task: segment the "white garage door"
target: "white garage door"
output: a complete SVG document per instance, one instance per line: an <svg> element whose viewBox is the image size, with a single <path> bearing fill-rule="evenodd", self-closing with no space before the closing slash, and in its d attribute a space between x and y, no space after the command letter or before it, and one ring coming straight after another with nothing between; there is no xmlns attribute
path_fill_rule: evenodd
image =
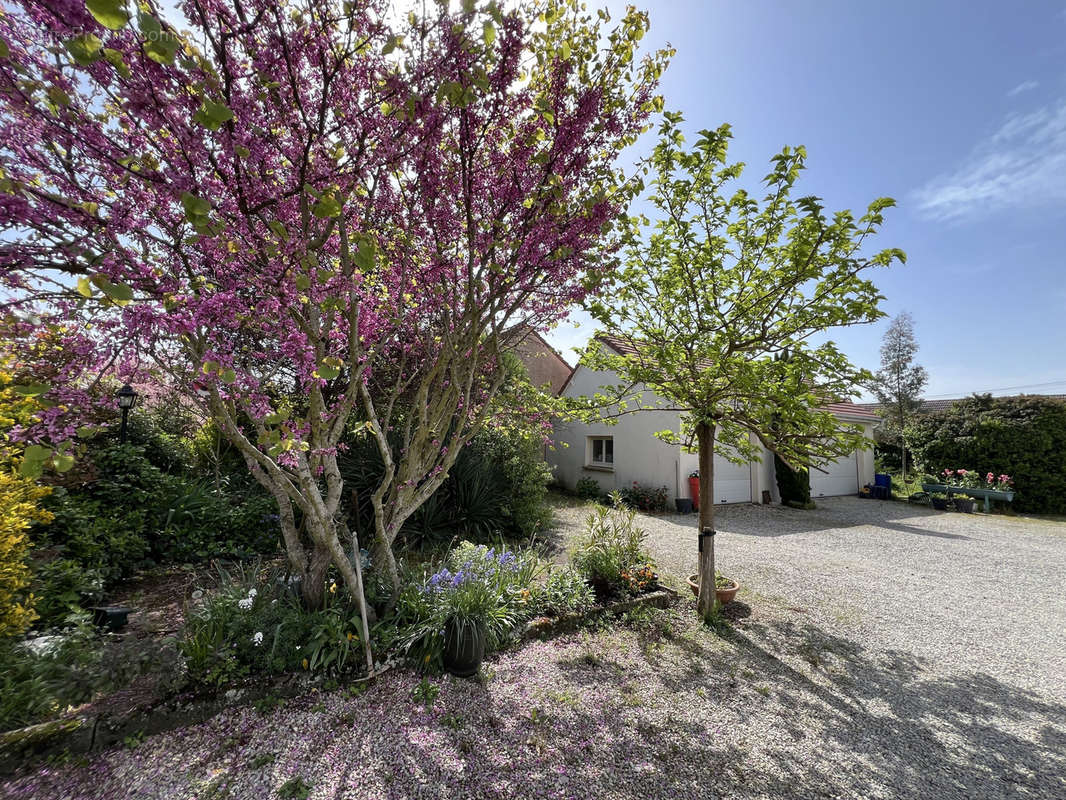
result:
<svg viewBox="0 0 1066 800"><path fill-rule="evenodd" d="M810 469L810 478L811 494L812 498L833 496L852 495L858 493L858 474L856 454L853 453L849 456L844 457L833 463L821 467L824 472L814 468Z"/></svg>
<svg viewBox="0 0 1066 800"><path fill-rule="evenodd" d="M748 464L737 465L717 454L714 457L714 504L747 502L751 502L750 468Z"/></svg>

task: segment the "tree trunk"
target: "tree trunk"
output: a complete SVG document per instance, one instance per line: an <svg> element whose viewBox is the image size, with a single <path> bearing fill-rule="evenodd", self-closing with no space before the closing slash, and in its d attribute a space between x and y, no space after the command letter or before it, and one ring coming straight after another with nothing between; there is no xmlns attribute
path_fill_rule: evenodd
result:
<svg viewBox="0 0 1066 800"><path fill-rule="evenodd" d="M697 434L699 457L700 487L700 498L698 522L699 542L699 581L698 612L705 620L714 614L716 603L715 576L714 525L714 497L713 484L715 427L701 422L697 426Z"/></svg>
<svg viewBox="0 0 1066 800"><path fill-rule="evenodd" d="M332 559L330 551L327 547L316 543L313 548L307 569L301 580L301 596L305 607L310 610L316 610L324 607L325 595L325 581Z"/></svg>
<svg viewBox="0 0 1066 800"><path fill-rule="evenodd" d="M907 474L906 459L906 446L904 437L905 413L901 403L900 409L899 428L901 455L901 473L902 479L905 483Z"/></svg>
<svg viewBox="0 0 1066 800"><path fill-rule="evenodd" d="M385 574L389 581L390 589L390 597L387 610L391 610L398 600L401 587L401 583L396 560L392 547L386 536L380 530L375 534L374 546L372 552L372 560L376 569L384 568Z"/></svg>

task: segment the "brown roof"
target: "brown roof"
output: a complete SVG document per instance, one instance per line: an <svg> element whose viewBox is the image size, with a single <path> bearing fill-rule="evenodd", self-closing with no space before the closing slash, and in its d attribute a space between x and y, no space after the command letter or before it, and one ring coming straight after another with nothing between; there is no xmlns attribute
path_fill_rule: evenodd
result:
<svg viewBox="0 0 1066 800"><path fill-rule="evenodd" d="M573 370L561 355L535 330L526 326L526 330L521 334L514 346L515 353L525 366L533 385L540 386L548 384L553 394L558 395L567 382Z"/></svg>
<svg viewBox="0 0 1066 800"><path fill-rule="evenodd" d="M857 418L867 419L871 421L877 421L879 418L877 414L865 408L863 404L856 404L848 402L841 402L837 403L823 404L822 408L831 412L839 416L847 416Z"/></svg>

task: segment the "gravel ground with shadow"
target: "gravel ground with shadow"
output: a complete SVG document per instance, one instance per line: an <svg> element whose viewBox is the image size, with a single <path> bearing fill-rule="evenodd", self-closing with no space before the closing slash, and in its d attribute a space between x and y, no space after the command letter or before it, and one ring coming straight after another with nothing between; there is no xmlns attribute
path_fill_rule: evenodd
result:
<svg viewBox="0 0 1066 800"><path fill-rule="evenodd" d="M864 786L836 789L846 796L916 796L936 787L958 797L1066 797L1066 530L1063 522L996 515L942 513L904 503L831 497L811 511L772 506L734 505L717 508L716 556L721 570L741 581L742 589L730 614L742 618L735 635L765 658L788 689L776 695L782 703L758 735L782 744L797 730L817 731L826 749L843 748L853 756L848 772ZM695 570L696 517L670 514L637 517L649 536L649 547L663 570L681 577ZM585 509L562 502L556 512L564 542L578 537ZM1014 770L1025 763L1038 778L1021 778ZM789 663L789 653L799 657L800 667Z"/></svg>

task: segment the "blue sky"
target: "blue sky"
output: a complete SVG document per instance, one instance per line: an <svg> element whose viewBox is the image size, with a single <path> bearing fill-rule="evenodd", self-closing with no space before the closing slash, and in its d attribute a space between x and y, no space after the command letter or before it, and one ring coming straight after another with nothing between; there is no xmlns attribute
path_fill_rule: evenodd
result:
<svg viewBox="0 0 1066 800"><path fill-rule="evenodd" d="M734 135L729 157L749 164L745 178L756 181L766 174L770 157L786 144L806 144L809 162L800 193L821 195L829 208L863 209L875 196L893 196L900 205L889 212L878 245L902 247L909 263L877 274L886 313L911 312L921 350L917 358L931 373L925 396L958 396L977 391L1020 388L1037 394L1066 392L1066 3L918 2L663 2L643 3L652 17L647 46L674 45L678 51L661 84L668 109L683 111L689 132L730 122ZM875 370L886 319L874 325L831 334L856 364ZM577 312L574 325L561 326L547 337L573 363L572 346L583 344L594 330L586 315ZM608 3L616 19L625 3Z"/></svg>

